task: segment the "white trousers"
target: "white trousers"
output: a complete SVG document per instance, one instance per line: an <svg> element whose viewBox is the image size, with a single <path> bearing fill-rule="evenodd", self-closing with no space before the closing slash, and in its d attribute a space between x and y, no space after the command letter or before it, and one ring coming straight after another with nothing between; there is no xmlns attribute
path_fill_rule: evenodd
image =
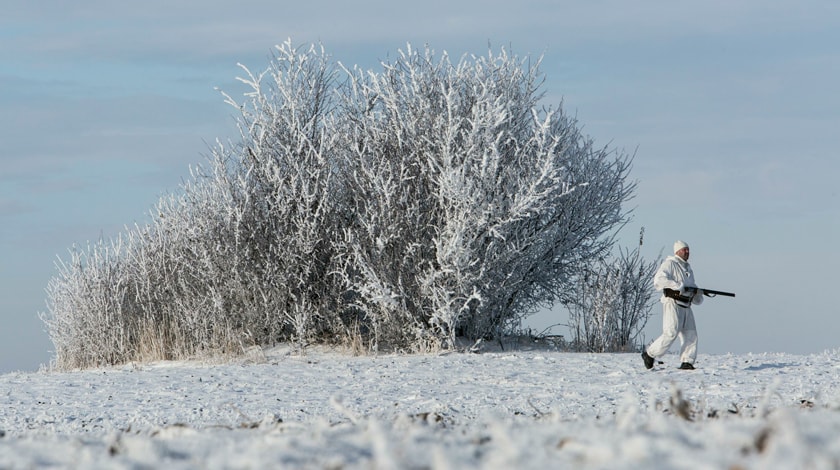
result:
<svg viewBox="0 0 840 470"><path fill-rule="evenodd" d="M672 302L663 303L663 332L647 349L647 354L655 358L666 354L674 341L679 336L681 346L680 357L681 362L693 364L696 358L698 340L694 316L690 307L686 308L681 307Z"/></svg>

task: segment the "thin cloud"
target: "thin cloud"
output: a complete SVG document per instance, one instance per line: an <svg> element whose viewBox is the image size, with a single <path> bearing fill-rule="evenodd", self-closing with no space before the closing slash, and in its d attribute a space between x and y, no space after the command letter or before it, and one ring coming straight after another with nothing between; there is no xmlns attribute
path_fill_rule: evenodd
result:
<svg viewBox="0 0 840 470"><path fill-rule="evenodd" d="M34 212L35 209L33 205L19 199L5 198L0 198L0 217L14 216Z"/></svg>
<svg viewBox="0 0 840 470"><path fill-rule="evenodd" d="M279 3L275 2L168 2L156 1L117 5L111 2L59 3L48 8L22 3L19 11L2 20L12 28L12 39L0 45L3 55L40 56L63 60L80 58L166 62L219 61L242 54L266 54L271 46L289 38L303 42L321 41L331 48L351 47L355 44L387 44L389 49L407 41L436 43L439 48L479 47L472 41L508 41L512 38L531 38L525 48L562 47L566 44L656 41L678 37L715 36L743 36L829 28L840 11L840 6L828 1L804 6L781 1L715 2L640 2L629 8L621 2L590 2L573 4L533 1L513 5L505 1L454 3L436 0L409 7L384 1L338 2L327 4L316 2Z"/></svg>

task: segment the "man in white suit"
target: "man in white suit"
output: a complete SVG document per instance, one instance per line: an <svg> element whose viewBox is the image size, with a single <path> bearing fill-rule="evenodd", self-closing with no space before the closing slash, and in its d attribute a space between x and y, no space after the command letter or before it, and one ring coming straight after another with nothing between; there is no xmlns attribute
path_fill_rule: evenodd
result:
<svg viewBox="0 0 840 470"><path fill-rule="evenodd" d="M703 303L703 292L697 288L692 269L688 262L690 251L689 246L684 242L679 240L674 243L674 255L666 258L656 272L653 282L655 290L664 292L659 301L663 304L663 333L641 353L646 369L652 369L656 358L666 354L674 340L679 337L681 345L680 356L681 364L678 369L693 370L696 357L698 340L694 316L690 306Z"/></svg>

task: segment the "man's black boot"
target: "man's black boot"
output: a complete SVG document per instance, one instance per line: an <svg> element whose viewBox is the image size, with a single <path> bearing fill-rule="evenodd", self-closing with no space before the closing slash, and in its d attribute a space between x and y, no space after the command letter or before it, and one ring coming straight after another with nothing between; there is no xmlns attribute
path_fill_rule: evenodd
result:
<svg viewBox="0 0 840 470"><path fill-rule="evenodd" d="M646 350L642 350L641 356L644 362L646 369L650 369L653 368L654 364L654 358L647 354Z"/></svg>
<svg viewBox="0 0 840 470"><path fill-rule="evenodd" d="M695 368L692 364L687 362L683 362L679 367L679 369L686 370L694 370Z"/></svg>

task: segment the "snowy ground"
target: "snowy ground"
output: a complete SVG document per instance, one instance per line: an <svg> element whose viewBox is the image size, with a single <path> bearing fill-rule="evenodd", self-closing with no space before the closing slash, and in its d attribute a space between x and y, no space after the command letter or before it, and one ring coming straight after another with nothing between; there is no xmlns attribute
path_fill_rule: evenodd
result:
<svg viewBox="0 0 840 470"><path fill-rule="evenodd" d="M354 357L326 350L311 350L301 357L280 349L254 355L235 364L162 363L67 373L11 373L0 377L0 468L66 467L79 468L409 468L413 469L514 468L697 468L720 469L777 468L839 468L840 456L840 350L805 356L784 354L700 355L695 372L677 370L678 357L670 355L652 371L645 370L638 354L581 354L519 348L515 351L413 356Z"/></svg>

